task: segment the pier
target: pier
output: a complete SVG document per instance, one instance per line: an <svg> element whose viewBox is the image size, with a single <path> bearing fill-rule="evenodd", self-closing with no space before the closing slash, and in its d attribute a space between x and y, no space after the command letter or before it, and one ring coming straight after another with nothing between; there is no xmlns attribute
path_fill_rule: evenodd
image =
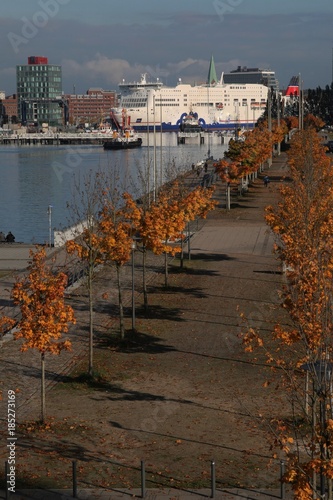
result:
<svg viewBox="0 0 333 500"><path fill-rule="evenodd" d="M93 133L89 134L85 133L40 133L8 134L4 134L0 135L0 145L14 145L18 146L35 145L82 145L86 144L95 145L99 145L112 137L112 134L98 133Z"/></svg>
<svg viewBox="0 0 333 500"><path fill-rule="evenodd" d="M177 135L177 144L198 145L211 144L209 143L220 144L228 144L230 140L236 134L228 132L229 133L223 133L219 131L206 131L194 132L180 131Z"/></svg>
<svg viewBox="0 0 333 500"><path fill-rule="evenodd" d="M67 132L49 133L29 133L17 134L13 133L9 134L0 134L0 145L30 146L57 145L101 145L113 136L109 133L98 132L96 133L73 133ZM203 131L199 132L178 132L177 137L177 144L200 145L209 144L211 142L215 144L228 144L230 138L234 136L234 133L224 133L217 131ZM141 135L146 143L147 134L143 132Z"/></svg>

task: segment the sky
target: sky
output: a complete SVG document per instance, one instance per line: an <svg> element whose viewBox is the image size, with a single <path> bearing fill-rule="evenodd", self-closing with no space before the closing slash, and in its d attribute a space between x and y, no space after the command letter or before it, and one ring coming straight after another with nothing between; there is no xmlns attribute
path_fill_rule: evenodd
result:
<svg viewBox="0 0 333 500"><path fill-rule="evenodd" d="M324 87L332 82L333 20L333 1L326 0L122 0L0 0L0 88L8 95L16 93L16 65L26 64L29 56L47 56L50 64L62 65L63 89L64 93L85 93L89 87L100 87L106 90L118 90L118 83L123 80L138 81L142 73L148 73L152 79L160 78L165 85L175 85L180 77L184 83L204 83L207 78L210 56L214 56L218 76L240 66L254 67L275 70L281 89L287 88L291 76L301 74L304 88Z"/></svg>

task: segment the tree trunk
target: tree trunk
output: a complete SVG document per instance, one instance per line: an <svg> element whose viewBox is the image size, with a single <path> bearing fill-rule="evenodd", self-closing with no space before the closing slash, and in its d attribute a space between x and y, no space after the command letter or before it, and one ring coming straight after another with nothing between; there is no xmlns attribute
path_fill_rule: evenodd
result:
<svg viewBox="0 0 333 500"><path fill-rule="evenodd" d="M120 339L124 339L125 335L124 320L123 303L122 298L122 292L120 276L121 266L120 266L116 264L117 280L118 291L119 307L119 311L120 331Z"/></svg>
<svg viewBox="0 0 333 500"><path fill-rule="evenodd" d="M132 249L132 296L132 332L136 332L135 323L136 316L135 311L135 251L133 247Z"/></svg>
<svg viewBox="0 0 333 500"><path fill-rule="evenodd" d="M146 248L147 247L143 246L143 287L144 307L144 311L146 316L148 313L148 296L147 292L146 273Z"/></svg>
<svg viewBox="0 0 333 500"><path fill-rule="evenodd" d="M41 354L41 422L44 423L45 421L46 406L45 399L45 354L43 351Z"/></svg>
<svg viewBox="0 0 333 500"><path fill-rule="evenodd" d="M227 182L226 191L226 199L227 197L226 205L226 209L229 211L231 208L230 191L230 184L231 183Z"/></svg>
<svg viewBox="0 0 333 500"><path fill-rule="evenodd" d="M190 228L190 224L188 221L187 226L187 240L188 256L188 260L191 260L191 237Z"/></svg>
<svg viewBox="0 0 333 500"><path fill-rule="evenodd" d="M184 245L183 236L181 239L181 244L180 261L180 268L183 268L184 262ZM182 237L184 234L184 232L182 232Z"/></svg>
<svg viewBox="0 0 333 500"><path fill-rule="evenodd" d="M88 282L89 304L89 353L88 372L89 376L93 376L93 318L93 267L90 263L88 273Z"/></svg>
<svg viewBox="0 0 333 500"><path fill-rule="evenodd" d="M168 287L168 255L166 251L165 254L165 287Z"/></svg>

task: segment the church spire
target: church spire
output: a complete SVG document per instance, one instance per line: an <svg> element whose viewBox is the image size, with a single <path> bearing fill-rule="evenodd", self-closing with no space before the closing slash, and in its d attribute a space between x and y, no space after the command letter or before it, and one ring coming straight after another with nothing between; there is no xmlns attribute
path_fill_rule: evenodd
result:
<svg viewBox="0 0 333 500"><path fill-rule="evenodd" d="M211 57L209 69L208 75L208 79L207 84L210 85L214 85L218 82L216 73L214 60L213 55Z"/></svg>

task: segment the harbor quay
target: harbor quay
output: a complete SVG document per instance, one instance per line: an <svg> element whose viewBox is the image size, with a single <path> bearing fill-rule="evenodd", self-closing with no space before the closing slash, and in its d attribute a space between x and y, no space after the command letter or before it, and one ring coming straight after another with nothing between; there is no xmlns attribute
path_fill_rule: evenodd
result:
<svg viewBox="0 0 333 500"><path fill-rule="evenodd" d="M5 145L19 146L62 145L101 145L112 137L112 133L105 133L101 132L91 133L82 133L60 132L58 133L43 133L3 134L0 135L0 146ZM230 138L235 136L234 130L222 131L177 132L177 144L202 145L208 145L211 140L216 144L228 144ZM141 132L140 137L143 137L144 145L148 145L147 132ZM153 137L153 131L149 134ZM171 132L161 132L168 134ZM160 131L157 135L160 136ZM157 142L157 147L160 145Z"/></svg>
<svg viewBox="0 0 333 500"><path fill-rule="evenodd" d="M225 446L225 459L233 464L231 471L245 475L239 461L244 465L253 458L258 461L251 478L251 488L222 488L222 481L230 484L230 477L218 475L212 489L187 490L170 487L156 488L156 479L153 485L147 479L145 498L186 500L191 498L216 498L217 499L238 500L242 498L264 499L282 498L279 485L279 463L275 469L275 490L257 486L269 475L267 443L254 436L251 442L253 430L241 410L237 409L237 400L232 398L236 387L241 383L243 406L251 405L251 398L266 406L270 404L261 389L261 380L254 367L250 376L239 378L238 369L247 370L247 363L242 363L242 347L239 344L237 323L239 305L260 317L268 329L275 309L268 304L273 292L283 280L279 263L272 252L273 238L263 219L264 208L278 199L279 186L286 174L286 158L284 154L274 159L271 167L259 175L245 196L239 196L236 190L232 197L231 210L226 212L225 186L219 180L216 185L216 197L219 207L203 220L190 238L191 260L185 265L190 269L182 278L181 274L172 272L173 280L178 275L178 286L173 286L168 294L168 307L174 312L165 316L146 320L140 316L136 319L139 331L147 331L147 325L157 329L155 342L161 342L157 351L153 350L153 345L134 356L132 352L131 363L138 359L140 366L146 366L147 361L158 369L158 376L139 378L137 387L135 379L118 382L129 397L103 398L103 414L108 415L106 424L110 426L113 437L117 439L118 433L125 437L131 434L135 419L151 416L160 410L162 415L165 401L175 401L171 417L156 421L157 431L153 432L154 443L161 431L165 440L170 439L171 453L175 436L180 436L182 443L178 445L178 455L185 453L187 447L193 447L193 453L215 459L217 469L223 458L223 450ZM34 352L20 353L16 341L3 342L0 349L0 378L5 390L9 383L20 389L17 397L19 421L30 421L39 417L40 401L40 386L36 376L40 361ZM48 358L48 391L50 392L60 377L69 373L85 353L87 346L82 333L87 318L87 304L84 303L84 293L79 291L67 299L74 300L78 324L71 326L70 339L73 345L72 351ZM143 491L137 488L87 489L88 480L83 482L78 477L77 498L109 500L116 498L141 497ZM17 490L15 498L72 498L71 490ZM150 452L148 441L151 433L133 430L133 438L142 440L142 446L131 448L134 455L144 459L143 453L153 453L155 447L158 455L159 449L155 444ZM17 272L23 271L29 246L13 245L9 251L5 244L0 249L10 261L10 253L17 249ZM156 257L149 263L149 286L154 286L155 294L163 261ZM124 303L128 313L131 304L131 266L125 266ZM56 411L60 419L64 411L80 411L76 408L75 393L70 393L73 402L51 409L51 394L47 395L51 411ZM10 282L16 274L14 265L9 269L9 264L0 280L1 291L10 288ZM96 310L96 323L101 326L106 320L103 308ZM110 279L103 278L104 270L97 285L101 294L104 287L109 287ZM135 284L140 280L139 261L136 261ZM138 309L143 301L139 291L134 296ZM269 187L264 187L263 175L269 175L271 181ZM179 457L178 476L181 477L184 464ZM177 306L182 321L172 318ZM116 364L118 353L112 353L112 364ZM126 464L126 446L123 452L122 464ZM18 439L17 452L19 455L25 452L20 448ZM163 388L153 385L163 379ZM202 387L195 397L193 387ZM146 459L151 467L156 458ZM56 250L51 247L48 254L50 258ZM94 406L98 413L98 401L95 397ZM204 438L197 432L210 433ZM92 458L85 458L86 468ZM205 377L208 377L208 386L203 385ZM103 466L104 457L99 462L98 468ZM214 432L214 421L218 421L218 426ZM129 328L130 318L126 317L126 324ZM118 452L112 443L112 453ZM187 417L183 427L181 419ZM155 396L144 398L143 394ZM164 456L167 464L170 459ZM192 404L187 408L185 402Z"/></svg>
<svg viewBox="0 0 333 500"><path fill-rule="evenodd" d="M35 134L16 134L0 135L0 145L30 146L45 145L82 145L86 144L91 145L99 145L105 143L103 142L112 136L101 133L92 134L78 133L57 133L51 134L37 133Z"/></svg>

